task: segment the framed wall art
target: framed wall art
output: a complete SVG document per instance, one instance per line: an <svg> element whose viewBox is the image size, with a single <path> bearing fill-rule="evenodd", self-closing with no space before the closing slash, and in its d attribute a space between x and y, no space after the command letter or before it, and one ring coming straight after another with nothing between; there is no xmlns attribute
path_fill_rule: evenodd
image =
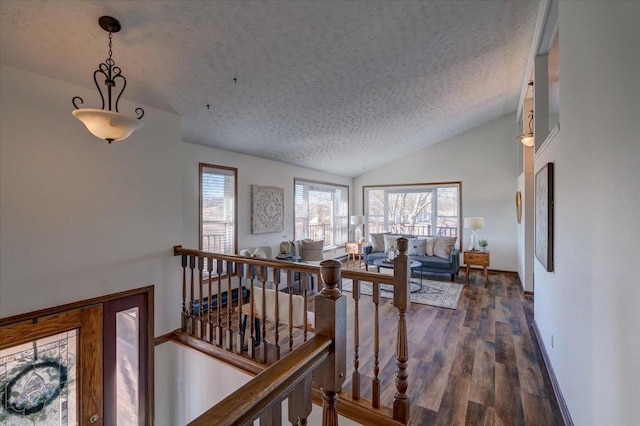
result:
<svg viewBox="0 0 640 426"><path fill-rule="evenodd" d="M519 224L521 223L522 215L522 202L521 191L517 191L516 194L515 198L516 208L516 215L517 223Z"/></svg>
<svg viewBox="0 0 640 426"><path fill-rule="evenodd" d="M252 185L251 188L252 199L251 206L251 216L252 234L257 234L281 232L284 230L284 188L270 186Z"/></svg>
<svg viewBox="0 0 640 426"><path fill-rule="evenodd" d="M545 268L549 272L553 271L553 234L554 229L553 225L554 193L554 163L548 163L535 174L535 255L538 260Z"/></svg>

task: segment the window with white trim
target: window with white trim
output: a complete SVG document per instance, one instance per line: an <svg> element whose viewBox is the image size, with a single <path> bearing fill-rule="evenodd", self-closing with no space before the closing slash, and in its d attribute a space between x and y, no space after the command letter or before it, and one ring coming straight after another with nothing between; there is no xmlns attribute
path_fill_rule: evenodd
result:
<svg viewBox="0 0 640 426"><path fill-rule="evenodd" d="M365 221L367 234L387 232L402 234L433 236L461 236L461 202L460 198L461 190L461 183L456 182L437 184L418 184L386 186L363 186Z"/></svg>
<svg viewBox="0 0 640 426"><path fill-rule="evenodd" d="M349 211L348 210L349 190L348 186L294 178L294 212L295 218L294 239L301 239L324 240L324 247L343 246L348 240L349 231L348 224Z"/></svg>
<svg viewBox="0 0 640 426"><path fill-rule="evenodd" d="M237 228L237 169L235 168L200 163L199 167L200 173L200 229L199 233L200 239L200 249L209 252L236 254Z"/></svg>

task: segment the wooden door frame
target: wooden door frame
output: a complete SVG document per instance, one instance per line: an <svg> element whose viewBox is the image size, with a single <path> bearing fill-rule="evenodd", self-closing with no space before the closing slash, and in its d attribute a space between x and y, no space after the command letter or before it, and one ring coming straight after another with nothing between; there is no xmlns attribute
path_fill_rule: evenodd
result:
<svg viewBox="0 0 640 426"><path fill-rule="evenodd" d="M101 319L94 332L99 332L100 345L94 349L100 354L100 379L102 383L102 367L103 339L102 306L107 302L142 294L146 295L147 304L146 343L148 349L146 371L142 373L146 376L147 390L146 398L143 403L145 411L151 415L146 416L145 424L150 426L154 424L154 329L154 285L147 286L66 304L0 319L0 328L8 330L7 326L12 326L24 327L20 323L32 325L35 320L40 325L51 315L70 314L74 311L79 311L96 305L100 306ZM14 344L18 344L22 341L19 335L14 333L10 335L3 332L1 337ZM99 416L103 420L102 407ZM80 425L85 423L80 416ZM84 392L84 387L77 390ZM68 329L77 328L70 325ZM103 399L101 392L100 403ZM49 331L48 335L55 334ZM41 337L47 337L46 333Z"/></svg>
<svg viewBox="0 0 640 426"><path fill-rule="evenodd" d="M103 413L103 368L103 345L102 320L103 308L100 303L79 308L45 316L36 316L31 319L0 326L0 349L3 349L41 339L76 329L78 330L78 337L77 356L79 368L77 370L77 398L83 398L78 405L78 414L77 421L81 424L89 424L89 419L94 415L98 415L98 420L95 424L102 425Z"/></svg>

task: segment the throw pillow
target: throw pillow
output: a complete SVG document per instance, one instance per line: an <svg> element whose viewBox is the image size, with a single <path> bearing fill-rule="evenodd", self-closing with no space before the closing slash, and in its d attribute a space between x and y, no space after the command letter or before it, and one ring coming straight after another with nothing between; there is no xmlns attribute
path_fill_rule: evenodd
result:
<svg viewBox="0 0 640 426"><path fill-rule="evenodd" d="M371 252L378 252L385 251L385 245L384 238L385 234L370 234L370 240L372 247Z"/></svg>
<svg viewBox="0 0 640 426"><path fill-rule="evenodd" d="M451 254L454 249L454 247L457 237L444 237L438 236L440 237L436 237L434 247L433 249L434 255L442 258L449 259Z"/></svg>
<svg viewBox="0 0 640 426"><path fill-rule="evenodd" d="M402 236L396 235L384 235L384 249L385 253L389 253L390 250L394 250L393 251L397 250L397 239L401 237Z"/></svg>
<svg viewBox="0 0 640 426"><path fill-rule="evenodd" d="M302 257L302 240L294 240L296 241L291 241L290 244L292 251L292 256Z"/></svg>
<svg viewBox="0 0 640 426"><path fill-rule="evenodd" d="M427 240L423 239L416 238L408 239L408 250L407 254L409 255L424 256L426 252L426 246Z"/></svg>
<svg viewBox="0 0 640 426"><path fill-rule="evenodd" d="M302 240L302 261L323 261L323 252L324 240L312 241Z"/></svg>
<svg viewBox="0 0 640 426"><path fill-rule="evenodd" d="M425 252L427 256L434 256L434 247L436 239L436 237L427 237L425 238L426 244L426 248Z"/></svg>
<svg viewBox="0 0 640 426"><path fill-rule="evenodd" d="M265 252L264 251L261 247L256 247L252 254L251 253L251 257L255 258L266 259L267 257Z"/></svg>

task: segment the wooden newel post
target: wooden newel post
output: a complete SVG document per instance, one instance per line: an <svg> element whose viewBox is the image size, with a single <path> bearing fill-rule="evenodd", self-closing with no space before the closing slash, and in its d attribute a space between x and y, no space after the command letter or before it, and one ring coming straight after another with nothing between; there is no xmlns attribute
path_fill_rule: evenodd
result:
<svg viewBox="0 0 640 426"><path fill-rule="evenodd" d="M320 263L320 273L324 285L321 292L315 298L316 335L328 337L333 340L333 351L329 358L315 370L314 377L315 383L321 387L323 394L323 425L338 425L337 394L345 380L346 366L346 314L347 300L338 287L341 279L341 262L334 260L325 260Z"/></svg>
<svg viewBox="0 0 640 426"><path fill-rule="evenodd" d="M406 238L400 238L396 241L400 252L395 261L394 270L394 305L398 311L397 343L396 348L396 391L393 402L393 419L402 423L407 424L410 416L410 400L407 394L408 382L407 380L408 376L407 364L408 358L408 340L406 319L407 311L410 305L410 280L411 276L410 261L407 255L408 241Z"/></svg>

